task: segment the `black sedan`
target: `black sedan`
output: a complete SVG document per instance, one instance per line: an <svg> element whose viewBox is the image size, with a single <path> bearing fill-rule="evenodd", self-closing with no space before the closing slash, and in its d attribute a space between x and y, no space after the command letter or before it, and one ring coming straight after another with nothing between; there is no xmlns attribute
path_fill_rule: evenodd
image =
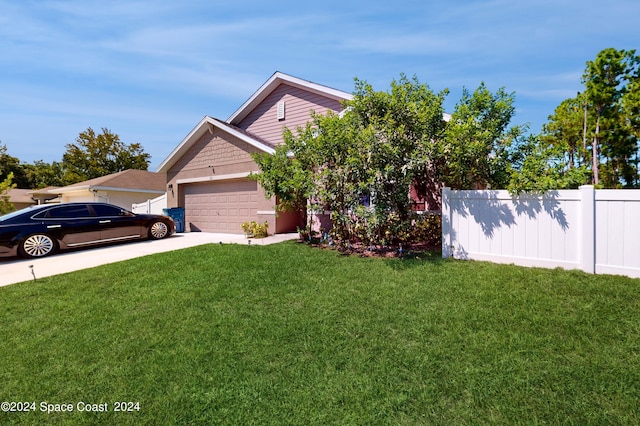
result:
<svg viewBox="0 0 640 426"><path fill-rule="evenodd" d="M35 258L46 256L58 250L105 243L144 238L159 239L167 237L175 232L175 226L173 220L167 216L147 214L135 214L115 205L90 202L92 203L69 203L32 206L0 217L0 256L12 256L19 255L24 257Z"/></svg>

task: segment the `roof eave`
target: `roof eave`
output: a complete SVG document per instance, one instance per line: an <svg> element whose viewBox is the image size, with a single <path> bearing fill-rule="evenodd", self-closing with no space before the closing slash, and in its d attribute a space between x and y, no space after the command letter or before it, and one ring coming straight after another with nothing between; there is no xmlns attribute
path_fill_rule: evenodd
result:
<svg viewBox="0 0 640 426"><path fill-rule="evenodd" d="M212 133L214 128L219 128L231 135L267 153L272 154L276 151L274 149L236 130L221 121L208 116L205 116L160 165L157 170L157 172L167 173L173 165L177 162L180 157L186 153L191 146L204 134L208 131Z"/></svg>
<svg viewBox="0 0 640 426"><path fill-rule="evenodd" d="M91 186L89 185L83 185L81 186L69 187L65 187L54 189L47 191L48 192L52 194L59 194L75 192L87 191L90 190Z"/></svg>
<svg viewBox="0 0 640 426"><path fill-rule="evenodd" d="M124 192L148 193L153 194L163 194L167 191L163 190L150 189L136 188L116 187L102 186L89 186L89 190L101 191Z"/></svg>

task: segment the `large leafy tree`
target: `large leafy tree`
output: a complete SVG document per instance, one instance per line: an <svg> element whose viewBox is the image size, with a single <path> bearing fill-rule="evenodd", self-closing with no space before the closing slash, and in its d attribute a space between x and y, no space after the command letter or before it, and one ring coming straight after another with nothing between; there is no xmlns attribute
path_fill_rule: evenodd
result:
<svg viewBox="0 0 640 426"><path fill-rule="evenodd" d="M15 209L11 202L10 204L8 191L16 187L16 184L13 182L14 174L11 169L15 167L14 158L6 154L6 146L0 144L0 214L4 214Z"/></svg>
<svg viewBox="0 0 640 426"><path fill-rule="evenodd" d="M506 128L513 114L513 96L501 90L493 95L483 84L473 94L466 92L448 124L443 119L443 104L447 91L436 93L416 78L402 76L392 82L389 92L376 91L366 82L356 80L353 100L346 103L343 114L314 114L307 127L285 132L283 145L276 148L275 156L255 155L262 172L256 176L268 196L275 196L287 206L305 207L308 199L331 211L334 234L343 242L356 238L371 245L402 241L411 225L412 218L412 201L409 196L411 189L422 191L443 183L462 189L473 187L497 186L508 179L508 166L505 155L509 133Z"/></svg>
<svg viewBox="0 0 640 426"><path fill-rule="evenodd" d="M261 174L251 176L258 180L265 191L270 196L277 196L279 201L278 208L282 211L291 211L298 212L306 210L307 200L314 194L315 188L313 177L315 163L306 161L302 152L295 148L296 139L290 130L285 129L283 145L277 148L273 155L265 154L255 154L254 158L260 166ZM290 154L295 150L299 154L294 157Z"/></svg>
<svg viewBox="0 0 640 426"><path fill-rule="evenodd" d="M515 111L515 94L506 92L503 87L493 94L483 83L472 93L465 88L446 128L444 138L441 144L439 177L446 185L456 189L466 189L503 188L508 184L509 174L508 149L513 139L521 134L522 129L518 127L508 128Z"/></svg>
<svg viewBox="0 0 640 426"><path fill-rule="evenodd" d="M23 164L24 173L29 183L29 188L38 189L50 186L63 186L78 182L76 181L67 181L65 177L65 171L61 162L54 161L51 163L47 163L41 160L37 160L32 164Z"/></svg>
<svg viewBox="0 0 640 426"><path fill-rule="evenodd" d="M390 92L378 92L365 82L356 80L353 100L346 103L344 114L313 114L311 122L304 128L284 132L284 145L277 147L274 156L259 155L255 157L262 171L257 177L268 196L275 196L293 206L305 207L308 199L331 211L336 236L343 241L352 239L357 227L364 227L370 243L394 239L385 232L391 220L401 224L409 220L411 209L409 191L412 185L426 179L425 171L432 167L436 142L443 132L442 105L445 93L435 94L426 85L402 75L399 80L392 82Z"/></svg>
<svg viewBox="0 0 640 426"><path fill-rule="evenodd" d="M13 177L13 173L9 173L0 183L0 214L4 214L14 210L14 205L10 202L10 198L8 192L16 186L12 181Z"/></svg>
<svg viewBox="0 0 640 426"><path fill-rule="evenodd" d="M25 173L24 166L21 164L19 159L8 154L6 145L0 145L0 180L5 180L9 174L13 174L12 183L19 188L31 188L29 180Z"/></svg>
<svg viewBox="0 0 640 426"><path fill-rule="evenodd" d="M549 116L549 121L543 127L541 138L543 142L566 153L566 164L569 169L576 167L583 167L590 163L591 152L588 148L587 141L587 129L586 122L587 104L584 94L579 94L574 98L565 99L555 110L553 114Z"/></svg>
<svg viewBox="0 0 640 426"><path fill-rule="evenodd" d="M150 160L150 155L145 153L140 143L133 143L128 145L121 141L118 135L103 127L101 134L97 134L91 127L78 135L75 143L66 145L67 150L63 156L62 166L65 171L65 181L69 183L82 181L129 169L147 170Z"/></svg>
<svg viewBox="0 0 640 426"><path fill-rule="evenodd" d="M411 201L408 195L412 186L423 187L428 185L433 176L429 171L434 169L438 143L444 134L443 103L447 92L434 93L427 85L422 83L415 77L412 80L401 74L400 80L392 81L390 92L374 91L371 85L361 81L356 81L356 90L343 121L355 143L350 145L350 158L358 158L357 173L352 173L358 184L356 189L362 193L370 192L373 196L374 204L377 211L394 211L402 221L406 220L411 210Z"/></svg>
<svg viewBox="0 0 640 426"><path fill-rule="evenodd" d="M627 82L635 80L640 64L640 57L635 55L635 50L626 51L609 48L601 51L594 61L588 61L583 77L583 82L585 86L585 96L592 111L594 124L591 135L592 139L592 162L593 184L600 185L600 157L604 155L606 163L603 168L607 178L604 182L605 186L611 187L618 184L621 177L629 179L628 161L635 148L635 142L631 136L622 116L621 100L628 89Z"/></svg>
<svg viewBox="0 0 640 426"><path fill-rule="evenodd" d="M543 192L549 190L563 188L575 188L584 183L590 174L585 166L569 166L564 146L556 145L545 142L540 135L519 136L513 140L509 151L510 171L510 179L506 189L515 194L523 192Z"/></svg>
<svg viewBox="0 0 640 426"><path fill-rule="evenodd" d="M510 149L511 176L508 188L511 192L516 193L525 191L542 192L552 189L565 188L574 188L586 182L590 176L591 151L588 145L586 120L587 106L585 96L579 93L575 98L571 98L562 102L549 117L549 122L543 126L542 134L536 136L532 135L516 139Z"/></svg>
<svg viewBox="0 0 640 426"><path fill-rule="evenodd" d="M631 180L626 182L630 185L632 181L635 188L640 187L640 172L639 165L640 147L638 146L640 139L640 65L635 74L629 77L625 92L622 97L622 112L624 123L628 130L631 137L632 142L635 142L635 149L629 162L633 167L628 167L636 172Z"/></svg>

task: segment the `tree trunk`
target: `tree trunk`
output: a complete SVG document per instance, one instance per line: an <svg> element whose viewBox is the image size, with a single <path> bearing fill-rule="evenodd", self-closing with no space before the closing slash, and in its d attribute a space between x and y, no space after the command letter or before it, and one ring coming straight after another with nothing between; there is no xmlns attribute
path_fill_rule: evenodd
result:
<svg viewBox="0 0 640 426"><path fill-rule="evenodd" d="M586 101L585 102L584 110L583 127L583 152L587 153L587 119L588 107Z"/></svg>
<svg viewBox="0 0 640 426"><path fill-rule="evenodd" d="M600 121L600 117L601 115L599 110L596 121L596 127L592 145L592 167L593 179L592 183L595 185L599 185L599 169L598 171L599 166L598 155L599 157L598 150L599 139Z"/></svg>

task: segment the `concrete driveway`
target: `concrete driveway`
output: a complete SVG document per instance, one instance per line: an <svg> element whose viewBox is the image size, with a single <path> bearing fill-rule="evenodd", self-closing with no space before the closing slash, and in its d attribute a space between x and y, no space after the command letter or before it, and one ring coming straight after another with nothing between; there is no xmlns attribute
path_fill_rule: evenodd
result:
<svg viewBox="0 0 640 426"><path fill-rule="evenodd" d="M64 251L54 255L40 259L0 258L0 286L2 286L49 276L70 272L157 253L171 251L204 244L250 244L244 235L197 232L175 234L163 240L144 240L127 243L69 251ZM279 234L260 239L250 239L252 245L265 245L298 238L297 232L291 234Z"/></svg>

